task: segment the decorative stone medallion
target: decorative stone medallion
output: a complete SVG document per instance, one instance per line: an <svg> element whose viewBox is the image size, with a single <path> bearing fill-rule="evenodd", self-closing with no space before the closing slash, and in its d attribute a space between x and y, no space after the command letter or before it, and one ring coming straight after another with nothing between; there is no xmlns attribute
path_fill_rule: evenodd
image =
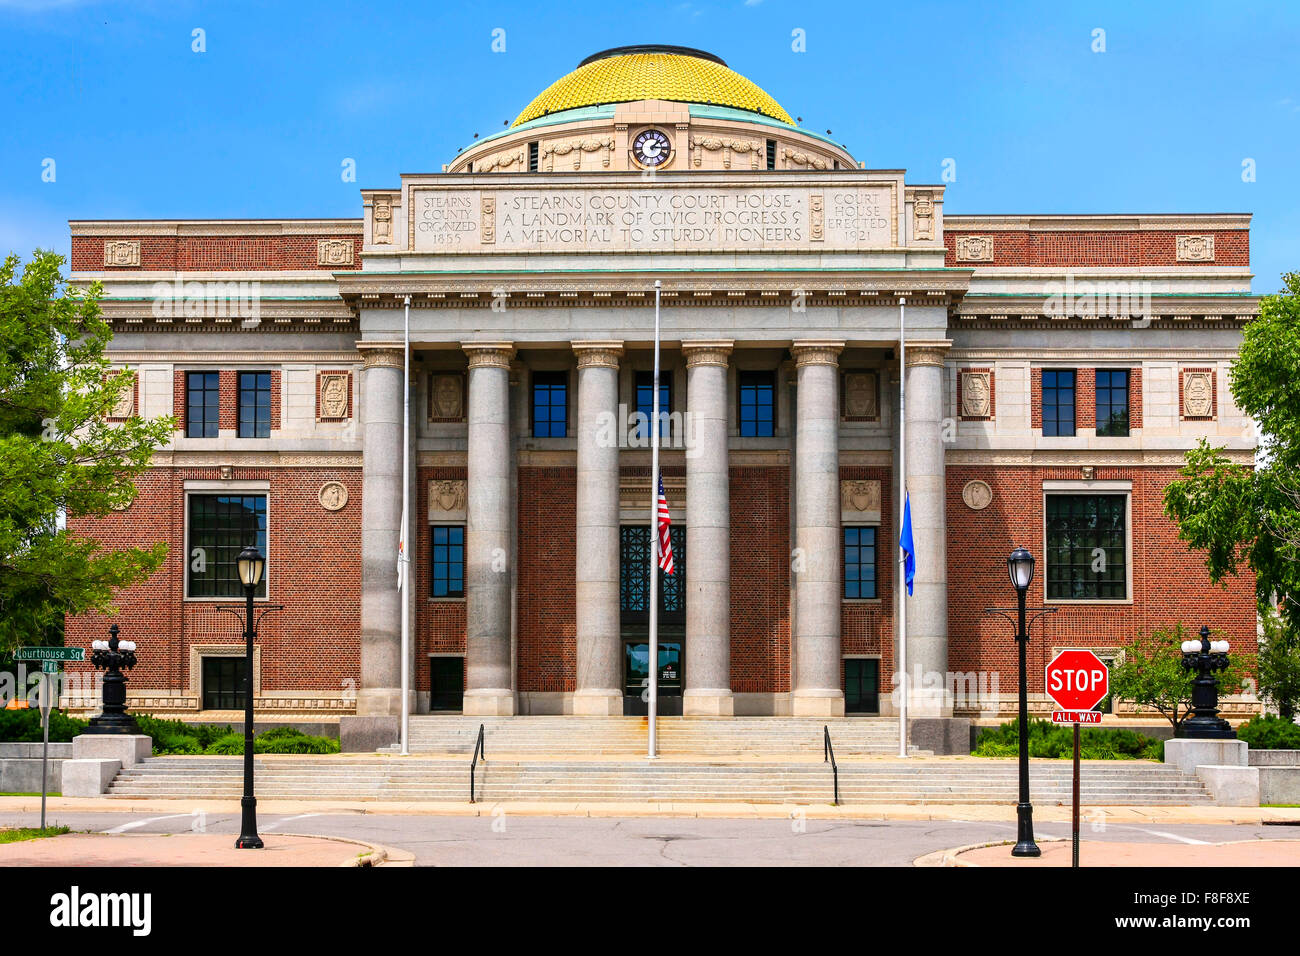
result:
<svg viewBox="0 0 1300 956"><path fill-rule="evenodd" d="M1176 260L1192 262L1215 261L1214 235L1178 235L1176 239Z"/></svg>
<svg viewBox="0 0 1300 956"><path fill-rule="evenodd" d="M319 502L324 510L333 512L341 510L348 502L348 492L346 486L337 481L329 481L322 486L318 495Z"/></svg>
<svg viewBox="0 0 1300 956"><path fill-rule="evenodd" d="M437 421L459 421L463 418L464 392L463 377L459 374L432 374L430 386L430 419Z"/></svg>
<svg viewBox="0 0 1300 956"><path fill-rule="evenodd" d="M993 240L991 236L968 235L957 237L955 243L955 257L957 261L992 262L994 258L993 251Z"/></svg>
<svg viewBox="0 0 1300 956"><path fill-rule="evenodd" d="M1214 401L1212 373L1207 371L1184 371L1183 376L1183 418L1213 418L1214 408Z"/></svg>
<svg viewBox="0 0 1300 956"><path fill-rule="evenodd" d="M992 404L991 385L991 374L987 372L966 371L961 373L961 413L963 417L971 419L990 418Z"/></svg>
<svg viewBox="0 0 1300 956"><path fill-rule="evenodd" d="M353 242L349 239L318 239L318 266L351 266L354 261L354 255Z"/></svg>
<svg viewBox="0 0 1300 956"><path fill-rule="evenodd" d="M432 514L463 512L466 508L467 482L463 480L451 479L434 479L429 482L428 490L429 502L429 509Z"/></svg>
<svg viewBox="0 0 1300 956"><path fill-rule="evenodd" d="M104 245L104 267L128 267L140 265L140 240L107 240Z"/></svg>
<svg viewBox="0 0 1300 956"><path fill-rule="evenodd" d="M844 377L845 417L849 419L877 419L879 415L878 396L878 377L876 372L847 372Z"/></svg>
<svg viewBox="0 0 1300 956"><path fill-rule="evenodd" d="M962 498L965 504L972 510L982 510L988 507L992 500L993 495L990 487L986 482L979 480L973 480L966 483L962 491Z"/></svg>
<svg viewBox="0 0 1300 956"><path fill-rule="evenodd" d="M349 394L348 374L344 373L328 373L321 375L319 390L319 405L321 418L342 420L348 418Z"/></svg>
<svg viewBox="0 0 1300 956"><path fill-rule="evenodd" d="M879 480L842 480L841 485L841 505L843 511L860 513L867 512L879 513L881 506L881 485Z"/></svg>

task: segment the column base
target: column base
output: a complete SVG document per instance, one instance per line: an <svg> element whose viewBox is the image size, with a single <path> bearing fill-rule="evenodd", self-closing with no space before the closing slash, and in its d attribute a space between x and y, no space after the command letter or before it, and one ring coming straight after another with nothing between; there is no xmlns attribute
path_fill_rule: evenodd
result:
<svg viewBox="0 0 1300 956"><path fill-rule="evenodd" d="M684 716L734 717L734 698L730 689L701 689L699 690L688 690L683 694L682 707Z"/></svg>
<svg viewBox="0 0 1300 956"><path fill-rule="evenodd" d="M829 690L795 691L792 697L792 717L814 717L825 718L845 716L845 704L843 692L837 689Z"/></svg>
<svg viewBox="0 0 1300 956"><path fill-rule="evenodd" d="M592 716L623 716L623 694L616 690L583 690L573 693L571 704L573 715Z"/></svg>
<svg viewBox="0 0 1300 956"><path fill-rule="evenodd" d="M385 716L400 715L402 695L400 687L363 687L357 691L356 706L356 716Z"/></svg>
<svg viewBox="0 0 1300 956"><path fill-rule="evenodd" d="M462 714L466 716L513 716L515 712L515 697L512 691L504 689L478 689L465 691L463 698Z"/></svg>

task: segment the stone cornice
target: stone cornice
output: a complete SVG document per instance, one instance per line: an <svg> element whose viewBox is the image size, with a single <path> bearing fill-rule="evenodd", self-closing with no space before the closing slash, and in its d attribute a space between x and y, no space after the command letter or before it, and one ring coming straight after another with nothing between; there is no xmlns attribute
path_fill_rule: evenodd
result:
<svg viewBox="0 0 1300 956"><path fill-rule="evenodd" d="M725 368L729 365L728 359L734 345L733 341L727 340L721 341L683 341L680 347L686 358L687 369L698 366L717 366Z"/></svg>
<svg viewBox="0 0 1300 956"><path fill-rule="evenodd" d="M247 235L270 236L280 235L311 236L329 233L362 235L363 219L336 219L237 220L68 220L71 236L135 237L140 236L238 236Z"/></svg>
<svg viewBox="0 0 1300 956"><path fill-rule="evenodd" d="M111 360L116 363L144 364L185 362L220 363L274 362L289 365L332 364L353 364L362 360L362 352L327 351L313 352L308 350L280 351L210 350L156 350L114 349L111 344L106 351Z"/></svg>
<svg viewBox="0 0 1300 956"><path fill-rule="evenodd" d="M618 340L602 341L579 340L572 342L572 348L577 354L577 365L578 369L600 367L617 369L619 365L619 359L623 354L623 342Z"/></svg>
<svg viewBox="0 0 1300 956"><path fill-rule="evenodd" d="M1030 450L948 449L945 455L946 466L969 465L1082 466L1182 466L1185 462L1185 451L1174 449L1148 450L1099 450L1086 449ZM1227 458L1238 464L1254 464L1254 450L1240 449L1222 451Z"/></svg>
<svg viewBox="0 0 1300 956"><path fill-rule="evenodd" d="M316 452L278 452L274 451L252 452L237 452L215 449L211 451L156 451L151 461L151 467L197 467L210 468L223 465L248 468L277 467L362 467L362 453Z"/></svg>
<svg viewBox="0 0 1300 956"><path fill-rule="evenodd" d="M499 368L509 370L516 351L512 342L469 342L461 345L468 358L468 368L472 370L478 368Z"/></svg>
<svg viewBox="0 0 1300 956"><path fill-rule="evenodd" d="M974 215L944 214L944 227L946 232L985 231L1066 231L1205 230L1250 229L1252 214L1238 214L1070 215Z"/></svg>
<svg viewBox="0 0 1300 956"><path fill-rule="evenodd" d="M1221 348L1152 348L1144 347L1122 348L1059 349L1045 348L994 348L972 347L951 350L949 359L960 362L1014 362L1092 360L1138 365L1147 361L1232 361L1238 356L1237 350Z"/></svg>

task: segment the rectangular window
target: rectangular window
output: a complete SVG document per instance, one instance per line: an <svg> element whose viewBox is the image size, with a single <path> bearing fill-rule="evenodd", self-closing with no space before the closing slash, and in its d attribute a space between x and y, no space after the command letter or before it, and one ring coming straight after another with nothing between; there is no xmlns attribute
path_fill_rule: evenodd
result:
<svg viewBox="0 0 1300 956"><path fill-rule="evenodd" d="M879 661L875 659L851 659L844 660L845 680L845 713L862 713L875 714L879 712Z"/></svg>
<svg viewBox="0 0 1300 956"><path fill-rule="evenodd" d="M844 586L843 595L845 599L872 599L877 597L876 578L876 527L844 526L842 530L844 543Z"/></svg>
<svg viewBox="0 0 1300 956"><path fill-rule="evenodd" d="M1123 600L1127 598L1126 550L1127 495L1122 494L1095 494L1081 495L1049 494L1046 499L1046 594L1049 599L1070 600Z"/></svg>
<svg viewBox="0 0 1300 956"><path fill-rule="evenodd" d="M529 172L537 172L539 169L539 145L538 141L533 141L529 143L528 152Z"/></svg>
<svg viewBox="0 0 1300 956"><path fill-rule="evenodd" d="M1096 374L1096 432L1097 436L1116 437L1125 437L1129 435L1129 370L1107 370L1097 369Z"/></svg>
<svg viewBox="0 0 1300 956"><path fill-rule="evenodd" d="M244 593L237 566L238 554L247 546L255 546L267 558L267 499L265 495L207 495L193 494L188 497L188 527L187 580L189 597L242 597ZM268 560L256 595L262 597L267 595Z"/></svg>
<svg viewBox="0 0 1300 956"><path fill-rule="evenodd" d="M186 437L209 438L218 437L219 417L219 372L186 372Z"/></svg>
<svg viewBox="0 0 1300 956"><path fill-rule="evenodd" d="M1075 436L1075 370L1055 370L1043 369L1042 374L1042 435L1047 436Z"/></svg>
<svg viewBox="0 0 1300 956"><path fill-rule="evenodd" d="M769 138L766 142L766 169L771 170L775 170L776 166L776 141Z"/></svg>
<svg viewBox="0 0 1300 956"><path fill-rule="evenodd" d="M562 371L556 372L533 372L533 437L565 437L567 433L567 373Z"/></svg>
<svg viewBox="0 0 1300 956"><path fill-rule="evenodd" d="M431 559L431 596L435 598L464 598L464 526L432 526L431 531L432 550Z"/></svg>
<svg viewBox="0 0 1300 956"><path fill-rule="evenodd" d="M238 378L239 393L238 414L238 438L269 438L271 422L271 372L240 372Z"/></svg>
<svg viewBox="0 0 1300 956"><path fill-rule="evenodd" d="M245 656L204 656L202 660L202 705L204 710L241 710L245 705L246 693L247 661Z"/></svg>
<svg viewBox="0 0 1300 956"><path fill-rule="evenodd" d="M636 404L636 411L645 416L644 424L638 423L637 437L643 439L648 439L650 422L653 416L653 400L654 392L652 371L638 371L635 378ZM660 371L659 383L660 437L665 439L670 437L670 425L667 417L672 411L672 378L670 372Z"/></svg>
<svg viewBox="0 0 1300 956"><path fill-rule="evenodd" d="M740 389L739 400L739 434L744 437L770 437L774 435L774 416L775 374L770 371L740 371L739 376Z"/></svg>

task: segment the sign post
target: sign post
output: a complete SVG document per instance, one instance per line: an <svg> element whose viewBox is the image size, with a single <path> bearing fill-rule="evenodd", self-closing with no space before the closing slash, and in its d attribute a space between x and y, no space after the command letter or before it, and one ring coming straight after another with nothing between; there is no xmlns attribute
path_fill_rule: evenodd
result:
<svg viewBox="0 0 1300 956"><path fill-rule="evenodd" d="M81 662L85 660L85 649L78 647L43 646L24 646L16 649L13 656L14 661L39 661L42 665L41 681L38 687L38 704L41 714L43 734L42 766L41 809L40 828L44 830L46 823L46 809L48 782L48 765L49 719L54 700L52 685L56 686L57 676L60 671L60 662L68 661Z"/></svg>
<svg viewBox="0 0 1300 956"><path fill-rule="evenodd" d="M1052 723L1069 723L1073 725L1072 826L1072 868L1079 868L1080 762L1080 723L1100 723L1101 713L1093 709L1109 694L1109 672L1106 664L1089 649L1067 649L1059 652L1045 667L1045 686L1048 694L1060 709L1053 712Z"/></svg>

